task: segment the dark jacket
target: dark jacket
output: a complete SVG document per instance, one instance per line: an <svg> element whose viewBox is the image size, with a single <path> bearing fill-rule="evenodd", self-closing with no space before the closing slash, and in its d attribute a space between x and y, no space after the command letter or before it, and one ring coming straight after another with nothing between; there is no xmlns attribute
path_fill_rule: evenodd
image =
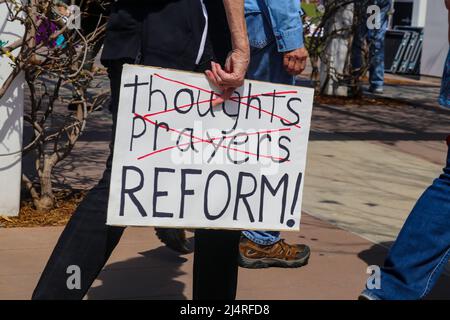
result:
<svg viewBox="0 0 450 320"><path fill-rule="evenodd" d="M203 33L205 29L205 18L201 0L123 0L113 2L111 9L102 56L102 61L106 66L110 60L131 59L139 64L149 65L187 70L195 70L197 66L199 51L201 47ZM213 44L209 41L211 37L221 37L222 42L230 42L227 33L226 20L221 0L203 0L210 13L209 18L210 26L215 25L210 30L203 52L201 63L213 59ZM229 49L229 44L220 46L217 40L219 54L222 58L226 53L221 52Z"/></svg>

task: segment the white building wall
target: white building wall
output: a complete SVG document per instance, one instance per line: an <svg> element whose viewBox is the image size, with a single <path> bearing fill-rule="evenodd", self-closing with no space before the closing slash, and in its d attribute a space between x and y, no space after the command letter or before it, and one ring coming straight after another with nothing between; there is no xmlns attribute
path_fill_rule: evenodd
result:
<svg viewBox="0 0 450 320"><path fill-rule="evenodd" d="M412 21L413 25L420 27L425 27L426 23L427 9L429 0L415 0L413 12L413 17ZM441 1L439 0L431 0L431 2Z"/></svg>
<svg viewBox="0 0 450 320"><path fill-rule="evenodd" d="M24 80L21 74L14 82L0 101L0 215L13 216L18 214L20 206L21 168L21 152L17 153L22 147L23 113L23 104L24 100L23 89ZM11 44L23 35L24 27L19 23L12 23L7 20L8 8L3 2L0 6L0 40L7 41ZM12 70L10 57L0 56L0 87L5 82ZM11 54L17 55L17 51ZM7 153L12 155L5 156Z"/></svg>

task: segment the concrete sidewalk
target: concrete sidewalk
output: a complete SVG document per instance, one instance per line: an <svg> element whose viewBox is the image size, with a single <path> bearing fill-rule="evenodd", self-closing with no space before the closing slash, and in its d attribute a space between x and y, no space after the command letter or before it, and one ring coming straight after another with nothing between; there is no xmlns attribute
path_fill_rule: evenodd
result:
<svg viewBox="0 0 450 320"><path fill-rule="evenodd" d="M284 233L288 241L306 243L312 248L312 255L307 266L297 269L281 269L277 268L258 270L240 269L237 299L356 299L367 278L366 270L367 266L382 263L386 249L351 233L342 230L304 213L301 233ZM192 265L193 255L180 256L161 245L152 228L128 228L115 251L88 294L86 299L190 299L192 290ZM29 299L41 272L62 229L61 227L48 227L25 229L9 229L0 231L0 299ZM450 293L447 289L450 284L450 277L444 276L429 298L440 299L450 298Z"/></svg>

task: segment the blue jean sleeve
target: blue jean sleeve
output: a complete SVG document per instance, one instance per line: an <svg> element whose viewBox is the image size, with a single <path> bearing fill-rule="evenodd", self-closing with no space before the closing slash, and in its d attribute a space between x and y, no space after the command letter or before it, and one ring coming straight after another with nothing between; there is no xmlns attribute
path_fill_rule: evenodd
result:
<svg viewBox="0 0 450 320"><path fill-rule="evenodd" d="M301 8L301 2L298 0L264 0L272 26L276 41L278 50L280 52L285 52L304 47L303 32L303 28L301 16L302 11Z"/></svg>

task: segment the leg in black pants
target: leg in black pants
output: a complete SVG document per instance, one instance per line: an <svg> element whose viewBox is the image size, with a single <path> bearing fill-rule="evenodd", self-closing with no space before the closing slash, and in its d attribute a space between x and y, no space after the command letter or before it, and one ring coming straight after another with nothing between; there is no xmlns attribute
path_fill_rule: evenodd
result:
<svg viewBox="0 0 450 320"><path fill-rule="evenodd" d="M239 241L241 232L233 230L197 230L195 236L195 249L193 283L193 300L235 300L238 276L238 263ZM216 61L223 65L227 56L231 49L231 41L224 8L222 1L208 0L204 0L209 16L209 43L210 47L205 52L205 57L214 56ZM210 67L210 62L208 59L203 65L198 68L197 72L203 72Z"/></svg>
<svg viewBox="0 0 450 320"><path fill-rule="evenodd" d="M60 237L56 246L44 270L31 299L68 299L81 300L85 295L105 264L120 239L124 229L123 227L114 227L106 225L107 210L112 162L113 143L110 143L110 153L103 176L99 183L88 193L71 218ZM108 69L111 85L111 110L113 114L113 135L116 121L122 64L127 61L116 61ZM67 269L71 265L79 266L81 273L81 289L68 289L66 282L69 276Z"/></svg>
<svg viewBox="0 0 450 320"><path fill-rule="evenodd" d="M194 263L193 286L193 300L234 300L236 295L238 272L238 254L239 242L241 231L221 230L197 230L195 234L195 250Z"/></svg>

